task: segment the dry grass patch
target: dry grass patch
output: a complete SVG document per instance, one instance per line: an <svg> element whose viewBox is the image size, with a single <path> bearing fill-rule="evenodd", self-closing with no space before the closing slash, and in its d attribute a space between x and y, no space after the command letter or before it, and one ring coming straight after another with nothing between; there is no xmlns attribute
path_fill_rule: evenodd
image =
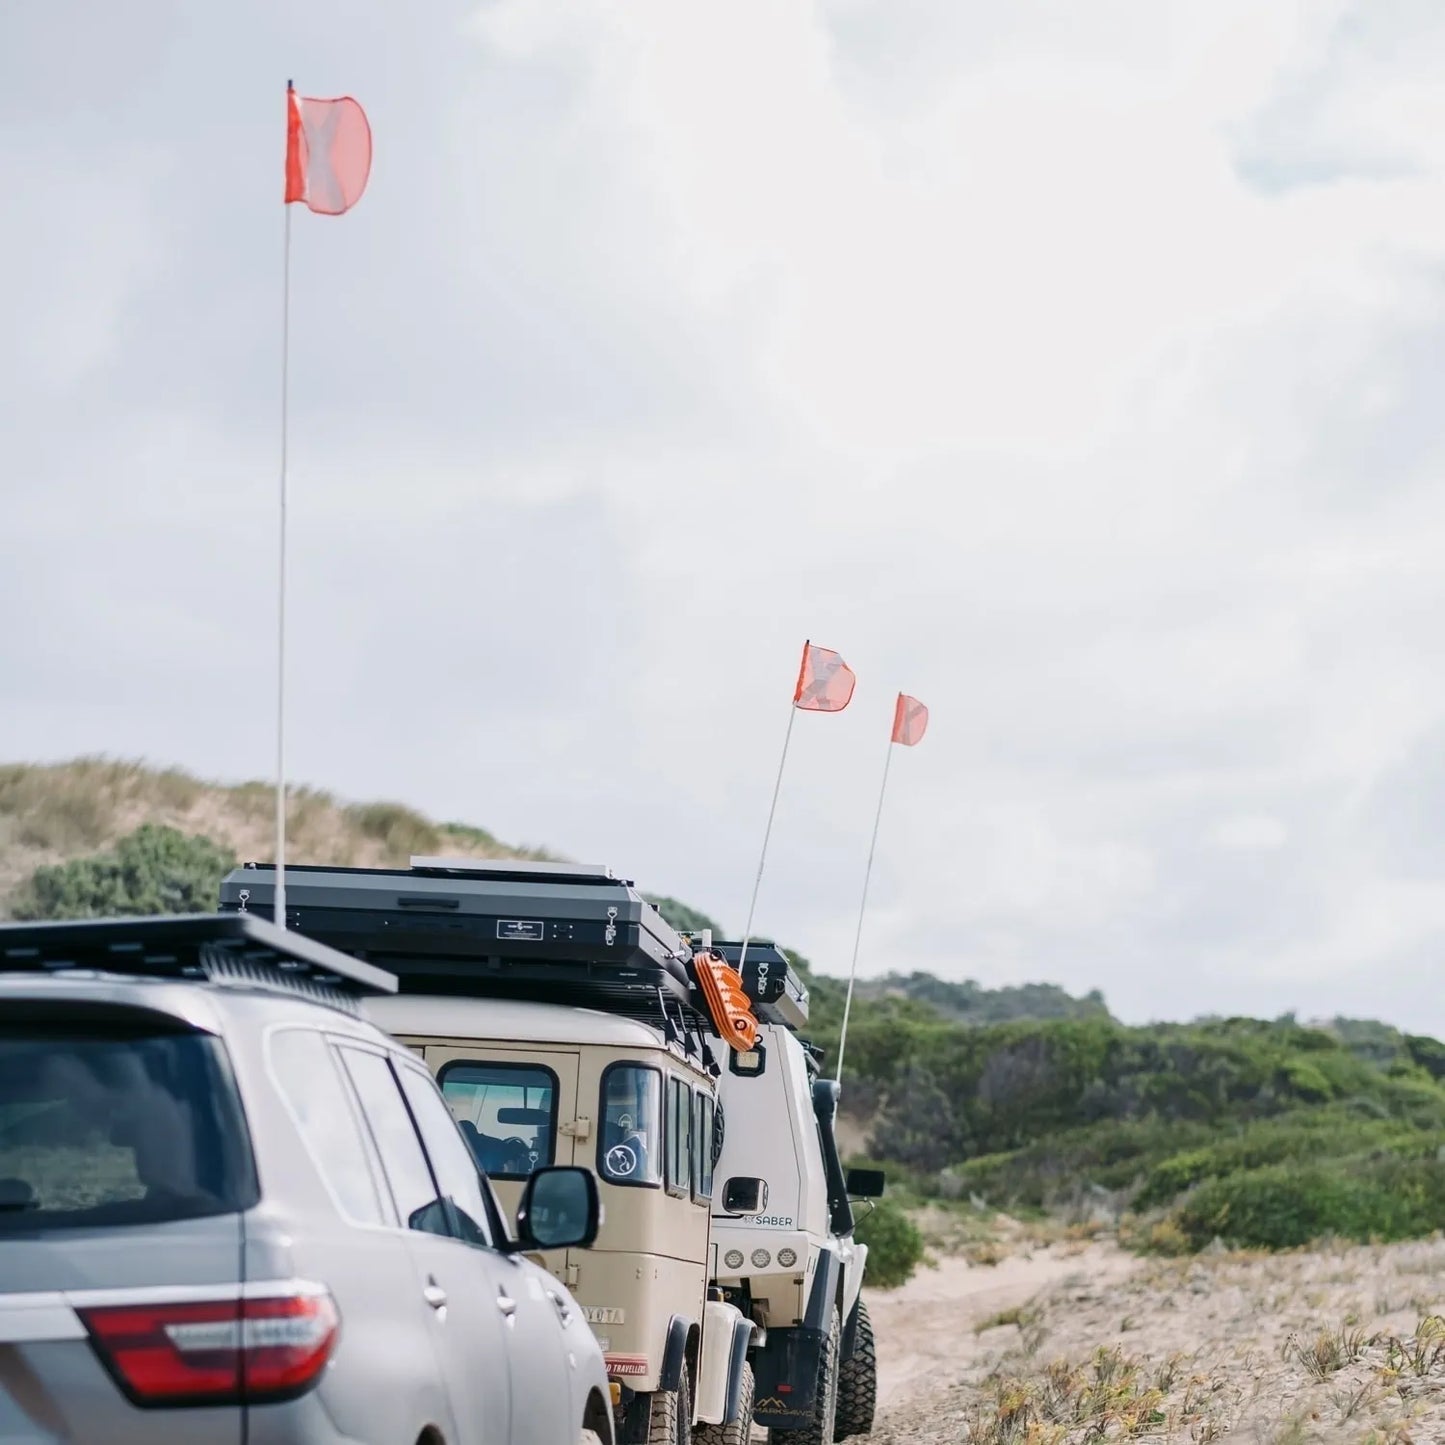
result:
<svg viewBox="0 0 1445 1445"><path fill-rule="evenodd" d="M229 785L210 784L180 769L157 769L140 762L96 757L63 763L0 765L0 915L38 867L88 857L112 847L147 822L174 828L187 835L202 835L243 860L267 861L272 857L275 799L272 784L261 780ZM321 789L295 786L288 790L288 838L292 861L360 866L406 866L413 854L445 854L476 857L555 857L542 849L510 847L482 829L452 823L438 824L402 804L387 802L348 804Z"/></svg>
<svg viewBox="0 0 1445 1445"><path fill-rule="evenodd" d="M1284 1360L1297 1360L1312 1380L1323 1382L1363 1357L1371 1342L1360 1330L1341 1325L1321 1329L1306 1341L1293 1334L1288 1337L1282 1351Z"/></svg>

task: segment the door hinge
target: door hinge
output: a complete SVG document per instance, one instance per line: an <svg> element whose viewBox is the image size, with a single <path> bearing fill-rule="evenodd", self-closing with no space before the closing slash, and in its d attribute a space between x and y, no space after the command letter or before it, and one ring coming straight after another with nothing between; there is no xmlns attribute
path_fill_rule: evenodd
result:
<svg viewBox="0 0 1445 1445"><path fill-rule="evenodd" d="M578 1265L574 1263L565 1264L563 1283L570 1288L575 1286L579 1283L580 1269Z"/></svg>
<svg viewBox="0 0 1445 1445"><path fill-rule="evenodd" d="M590 1136L590 1117L579 1117L574 1120L561 1123L558 1128L558 1134L580 1141L585 1140Z"/></svg>

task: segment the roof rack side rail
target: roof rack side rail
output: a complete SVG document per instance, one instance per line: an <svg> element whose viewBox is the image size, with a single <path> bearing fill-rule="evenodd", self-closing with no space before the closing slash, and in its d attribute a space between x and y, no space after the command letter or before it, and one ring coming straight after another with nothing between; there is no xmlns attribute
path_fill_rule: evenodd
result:
<svg viewBox="0 0 1445 1445"><path fill-rule="evenodd" d="M245 912L0 925L0 974L59 974L71 971L94 971L141 977L264 984L305 982L308 986L350 996L395 993L398 981L387 971Z"/></svg>

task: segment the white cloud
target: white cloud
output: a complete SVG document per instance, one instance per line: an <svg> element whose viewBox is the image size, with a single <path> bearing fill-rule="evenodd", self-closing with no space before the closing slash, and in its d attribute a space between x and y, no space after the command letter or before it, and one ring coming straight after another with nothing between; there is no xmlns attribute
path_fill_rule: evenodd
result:
<svg viewBox="0 0 1445 1445"><path fill-rule="evenodd" d="M1210 838L1219 848L1248 852L1280 849L1287 843L1289 835L1288 827L1279 819L1265 815L1241 815L1224 819L1211 830Z"/></svg>
<svg viewBox="0 0 1445 1445"><path fill-rule="evenodd" d="M1438 407L1445 228L1435 76L1445 25L1427 4L1106 1L1081 25L1077 6L746 0L725 10L493 0L463 28L423 17L398 51L372 0L340 60L331 45L342 0L324 0L297 57L373 103L378 171L356 215L300 233L295 424L298 766L324 785L392 795L617 865L741 924L802 637L841 648L862 679L849 713L798 721L759 918L827 967L846 964L893 691L905 687L933 707L931 736L895 765L862 964L1101 986L1130 1017L1202 1009L1385 1007L1367 984L1384 967L1417 978L1443 922L1430 871L1445 848L1438 810L1410 807L1445 715L1445 682L1434 662L1441 606ZM51 135L64 163L8 192L59 218L44 297L25 298L17 324L84 429L15 411L6 428L31 487L11 515L7 601L53 601L0 658L16 751L143 750L229 773L265 767L275 257L252 196L207 190L215 216L154 185L114 204L115 244L78 244L70 176L94 175L104 153L85 128ZM146 45L122 60L154 110L117 107L109 145L188 176L220 154L272 154L276 106L173 123L186 98ZM178 684L90 715L74 703L97 642L118 678L163 676L180 655L229 659L244 689L223 728ZM280 4L205 20L180 44L262 58L291 23ZM7 177L28 148L18 91ZM63 537L76 584L51 560Z"/></svg>

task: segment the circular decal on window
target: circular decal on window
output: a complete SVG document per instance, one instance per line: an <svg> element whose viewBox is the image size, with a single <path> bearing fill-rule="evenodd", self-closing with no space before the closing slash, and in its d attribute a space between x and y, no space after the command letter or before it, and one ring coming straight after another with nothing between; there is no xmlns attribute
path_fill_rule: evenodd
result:
<svg viewBox="0 0 1445 1445"><path fill-rule="evenodd" d="M635 1172L638 1166L638 1158L634 1149L626 1144L618 1144L609 1149L605 1157L605 1162L609 1173L618 1176L628 1176Z"/></svg>

